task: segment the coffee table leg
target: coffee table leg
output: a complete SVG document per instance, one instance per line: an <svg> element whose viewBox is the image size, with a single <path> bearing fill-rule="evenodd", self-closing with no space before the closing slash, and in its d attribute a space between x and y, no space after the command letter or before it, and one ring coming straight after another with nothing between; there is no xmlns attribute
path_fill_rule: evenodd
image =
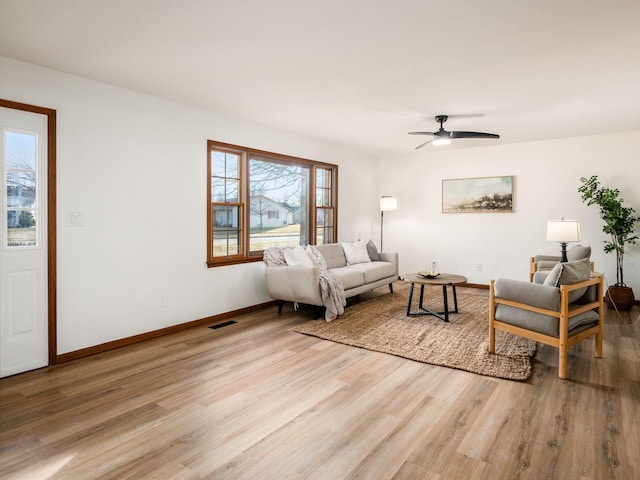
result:
<svg viewBox="0 0 640 480"><path fill-rule="evenodd" d="M450 313L459 313L458 310L457 297L456 290L456 286L454 285L452 285L453 292L454 304L455 310Z"/></svg>
<svg viewBox="0 0 640 480"><path fill-rule="evenodd" d="M410 316L411 315L410 310L411 312L411 307L413 294L414 288L415 283L411 283L410 287L410 291L407 308L407 312L406 316Z"/></svg>
<svg viewBox="0 0 640 480"><path fill-rule="evenodd" d="M443 290L444 310L444 320L445 322L449 322L449 317L448 319L449 314L448 305L448 297L446 289L446 285L442 285Z"/></svg>

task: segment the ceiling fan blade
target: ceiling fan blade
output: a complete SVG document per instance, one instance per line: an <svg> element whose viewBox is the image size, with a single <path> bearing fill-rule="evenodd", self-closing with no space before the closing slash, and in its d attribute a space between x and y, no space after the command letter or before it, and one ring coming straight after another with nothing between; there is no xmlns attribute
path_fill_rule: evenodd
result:
<svg viewBox="0 0 640 480"><path fill-rule="evenodd" d="M436 135L436 133L434 132L408 132L408 134L413 135Z"/></svg>
<svg viewBox="0 0 640 480"><path fill-rule="evenodd" d="M414 149L417 150L423 147L432 142L434 141L432 140L430 140L426 142L419 145Z"/></svg>
<svg viewBox="0 0 640 480"><path fill-rule="evenodd" d="M480 132L458 131L450 131L450 138L454 139L459 138L457 139L464 138L489 138L498 139L501 137L497 134L495 134Z"/></svg>
<svg viewBox="0 0 640 480"><path fill-rule="evenodd" d="M481 113L470 113L468 114L453 114L447 115L448 119L457 118L480 118L485 116L485 114Z"/></svg>

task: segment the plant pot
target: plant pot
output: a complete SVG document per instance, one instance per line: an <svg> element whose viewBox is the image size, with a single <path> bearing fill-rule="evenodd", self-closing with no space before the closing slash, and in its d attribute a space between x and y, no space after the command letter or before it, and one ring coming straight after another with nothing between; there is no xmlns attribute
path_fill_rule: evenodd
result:
<svg viewBox="0 0 640 480"><path fill-rule="evenodd" d="M629 311L634 304L635 300L632 288L624 286L612 285L607 290L605 297L605 301L609 308L616 309L620 311Z"/></svg>

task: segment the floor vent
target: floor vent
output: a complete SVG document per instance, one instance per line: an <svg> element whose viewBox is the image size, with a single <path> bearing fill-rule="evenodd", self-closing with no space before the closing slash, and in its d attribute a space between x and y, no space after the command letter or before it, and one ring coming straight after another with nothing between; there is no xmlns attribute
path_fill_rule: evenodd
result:
<svg viewBox="0 0 640 480"><path fill-rule="evenodd" d="M215 329L218 329L224 327L238 323L235 321L228 321L219 324L213 325L207 328Z"/></svg>

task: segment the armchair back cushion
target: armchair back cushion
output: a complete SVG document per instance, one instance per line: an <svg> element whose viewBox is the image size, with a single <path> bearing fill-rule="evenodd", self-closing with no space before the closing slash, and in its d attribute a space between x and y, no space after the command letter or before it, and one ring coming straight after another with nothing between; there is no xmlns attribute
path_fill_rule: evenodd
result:
<svg viewBox="0 0 640 480"><path fill-rule="evenodd" d="M563 285L569 285L581 282L590 278L591 272L591 266L588 258L584 258L580 260L563 263L558 263L547 276L542 285L556 287ZM587 287L575 290L569 293L569 303L573 303L579 300L587 291Z"/></svg>
<svg viewBox="0 0 640 480"><path fill-rule="evenodd" d="M505 305L500 304L496 306L495 317L496 320L501 321L529 330L553 337L558 338L560 334L560 324L558 318ZM568 335L570 336L580 331L597 323L599 319L598 313L594 310L590 310L570 317L568 321Z"/></svg>
<svg viewBox="0 0 640 480"><path fill-rule="evenodd" d="M575 245L567 250L567 259L569 262L584 259L589 259L591 252L591 247L589 246Z"/></svg>

